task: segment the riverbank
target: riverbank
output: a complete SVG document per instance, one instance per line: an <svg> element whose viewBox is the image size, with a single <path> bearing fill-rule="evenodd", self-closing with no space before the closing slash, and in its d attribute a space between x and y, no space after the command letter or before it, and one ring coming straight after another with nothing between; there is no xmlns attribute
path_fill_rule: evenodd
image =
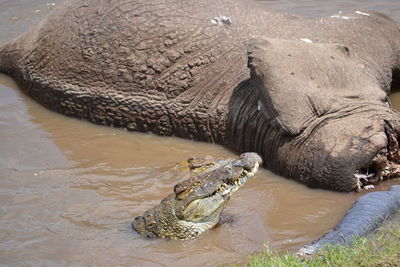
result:
<svg viewBox="0 0 400 267"><path fill-rule="evenodd" d="M400 215L397 218L387 225L377 231L369 237L365 237L358 239L351 247L337 246L332 246L322 251L318 254L312 257L304 259L298 257L291 253L282 254L267 250L259 255L250 257L250 261L246 266L256 267L265 266L291 266L289 267L298 266L355 266L400 266Z"/></svg>

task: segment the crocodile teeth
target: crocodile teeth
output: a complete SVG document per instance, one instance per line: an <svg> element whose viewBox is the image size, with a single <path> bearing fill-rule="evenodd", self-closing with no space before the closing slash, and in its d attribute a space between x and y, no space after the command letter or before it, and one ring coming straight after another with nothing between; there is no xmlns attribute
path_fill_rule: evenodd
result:
<svg viewBox="0 0 400 267"><path fill-rule="evenodd" d="M247 182L248 178L253 177L257 171L259 167L259 165L257 162L251 170L243 170L242 173L237 180L230 182L229 184L223 183L218 190L218 191L221 195L230 194L231 194L237 191L243 184Z"/></svg>

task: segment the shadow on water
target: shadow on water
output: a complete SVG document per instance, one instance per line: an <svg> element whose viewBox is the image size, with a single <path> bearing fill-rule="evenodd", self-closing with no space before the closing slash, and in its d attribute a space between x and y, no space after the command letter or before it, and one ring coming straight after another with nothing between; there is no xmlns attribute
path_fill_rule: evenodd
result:
<svg viewBox="0 0 400 267"><path fill-rule="evenodd" d="M0 263L7 265L110 265L173 266L210 265L244 260L246 255L263 250L265 242L275 249L293 251L324 234L335 225L360 194L344 194L311 189L273 174L266 170L262 170L232 197L224 214L231 219L193 241L146 240L131 231L130 226L133 217L155 205L171 191L174 184L181 180L185 171L179 164L190 156L205 155L220 157L231 156L232 152L220 146L167 137L127 132L122 130L98 126L50 112L21 93L9 76L0 75L0 187ZM0 43L15 37L17 33L44 14L35 10L43 10L50 1L3 1L0 19L0 28L7 33L0 37ZM385 189L398 180L378 186L378 190ZM276 4L281 1L270 1Z"/></svg>

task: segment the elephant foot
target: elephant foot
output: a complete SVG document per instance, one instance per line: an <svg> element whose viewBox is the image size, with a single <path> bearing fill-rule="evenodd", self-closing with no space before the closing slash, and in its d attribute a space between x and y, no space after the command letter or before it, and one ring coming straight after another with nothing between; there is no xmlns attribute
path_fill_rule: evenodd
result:
<svg viewBox="0 0 400 267"><path fill-rule="evenodd" d="M392 126L389 122L385 122L385 132L387 140L387 146L378 152L367 167L363 168L359 171L355 173L355 176L358 180L358 192L362 189L373 189L375 184L379 183L380 181L389 179L391 178L400 177L400 155L398 139L399 137L397 132Z"/></svg>

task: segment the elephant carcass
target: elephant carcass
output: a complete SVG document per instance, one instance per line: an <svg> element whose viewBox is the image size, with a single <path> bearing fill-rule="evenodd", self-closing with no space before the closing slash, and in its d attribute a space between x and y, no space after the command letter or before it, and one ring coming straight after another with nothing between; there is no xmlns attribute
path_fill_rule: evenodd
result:
<svg viewBox="0 0 400 267"><path fill-rule="evenodd" d="M386 96L389 92L393 74L400 66L400 32L398 24L381 13L350 11L339 16L311 20L272 11L250 0L187 0L140 0L132 1L114 0L70 0L55 8L48 17L17 39L0 47L0 71L10 74L27 94L52 110L99 124L218 143L232 147L241 152L254 151L262 155L268 168L309 185L337 190L350 191L395 173L398 156L397 134L399 130L399 115L387 106ZM278 55L269 54L259 60L268 67L252 65L248 68L248 46L252 58L251 39L256 36L274 39L265 51L272 54L276 46Z"/></svg>

